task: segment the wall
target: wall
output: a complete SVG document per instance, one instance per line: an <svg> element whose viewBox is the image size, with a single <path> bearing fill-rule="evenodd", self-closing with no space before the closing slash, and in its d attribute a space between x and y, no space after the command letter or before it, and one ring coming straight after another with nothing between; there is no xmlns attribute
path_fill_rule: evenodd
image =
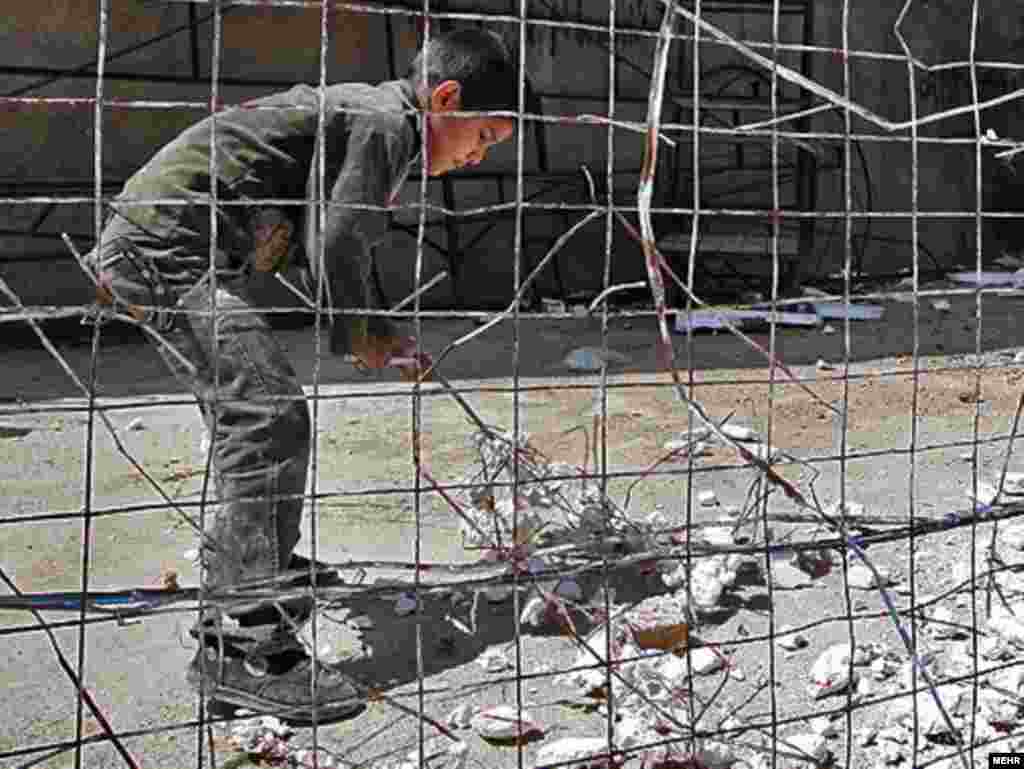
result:
<svg viewBox="0 0 1024 769"><path fill-rule="evenodd" d="M154 150L204 113L210 98L211 23L198 27L195 58L187 27L191 14L208 15L208 6L144 0L111 0L108 72L128 73L144 79L105 81L107 99L190 102L191 108L130 109L114 105L103 110L101 153L103 178L116 183L142 164ZM55 194L51 182L64 179L63 193L84 196L83 202L59 205L46 221L46 231L93 232L94 111L89 104L0 111L0 160L4 195ZM258 7L231 10L223 15L220 99L227 104L279 89L272 84L244 86L241 81L316 82L319 76L319 10ZM9 94L46 78L28 68L79 67L95 60L97 18L94 0L9 0L0 27L0 64L21 68L24 74L8 76L3 92ZM549 116L606 112L609 80L606 33L532 28L528 41L528 64ZM445 283L424 299L429 307L470 300L476 306L496 306L509 300L513 285L516 219L460 220L459 239L464 244L489 225L489 235L461 258L460 297ZM84 286L60 242L0 236L0 271L30 303L80 302ZM578 169L584 162L603 184L607 165L608 130L602 126L550 124L544 129L552 170L564 172L569 182L555 187L525 180L523 197L550 203L580 203L587 199ZM378 14L339 13L329 20L327 80L382 80L389 75L386 18ZM940 211L973 209L974 147L921 149L921 208ZM868 188L876 210L908 210L910 203L909 149L889 143L863 142L867 173L855 163L856 204L866 206ZM708 173L735 160L736 145L704 139L701 158L703 206L734 203L770 208L770 189L762 172ZM915 53L930 61L966 54L967 26L957 3L945 0L916 9L907 23ZM880 64L857 59L852 62L852 95L890 119L907 118L907 68L898 61ZM645 116L653 40L620 34L616 119L641 121ZM603 220L580 232L558 261L568 291L594 293L601 285L606 244ZM909 220L881 219L871 222L872 243L863 251L865 269L893 272L909 264ZM988 2L981 33L986 58L1015 60L1023 22L1014 2ZM892 27L897 9L853 2L850 23L851 47L897 53ZM748 95L758 78L748 72L738 84L730 81L734 66L748 63L719 45L701 47L702 95ZM973 223L968 220L922 220L921 240L945 266L973 255ZM637 133L614 131L615 200L619 206L633 206L643 142ZM581 213L551 215L528 211L523 218L524 269L528 269ZM675 151L663 146L658 193L663 204L675 190L677 206L691 205L691 145L683 140ZM398 231L380 254L386 292L395 300L412 289L413 238ZM920 111L940 109L970 97L962 78L920 76ZM635 280L644 274L637 246L616 226L611 250L613 280ZM536 0L533 10L606 26L607 6L570 0ZM825 274L843 265L842 241L823 226L804 267ZM708 19L738 37L769 41L771 17L709 14ZM454 184L459 211L494 204L499 198L495 181L464 178ZM842 40L837 0L815 4L816 44L835 47ZM1006 206L1006 199L1020 199L1017 177L995 166L985 172L986 204ZM397 14L391 20L397 68L403 71L414 49L417 30L412 20ZM616 24L656 26L661 5L632 0L618 3ZM95 79L62 79L28 91L35 96L94 97ZM0 230L27 227L44 207L0 203ZM690 85L693 62L681 44L676 43L668 82L682 94ZM821 178L819 208L842 211L842 178L834 172ZM842 69L836 56L814 55L814 76L841 90ZM1019 116L1015 107L984 114L982 126L1010 136ZM1016 229L1004 225L986 230L986 256L1016 243ZM517 166L515 141L495 151L488 168L512 171ZM690 217L675 214L658 217L659 233L688 232ZM523 136L525 171L538 169L534 130ZM769 144L761 139L744 148L746 161L769 162ZM424 277L446 267L439 251L425 250ZM799 43L802 30L797 20L782 20L781 39ZM971 135L970 118L938 128L944 135ZM429 239L445 248L447 230L432 218ZM666 110L665 120L688 123L692 115L684 103L679 110ZM833 114L814 121L815 129L837 131L842 125ZM540 292L551 294L558 288L553 269L544 273ZM265 299L285 305L291 298L270 285ZM441 184L430 182L431 202L443 204ZM453 11L480 8L481 2L450 2ZM838 142L824 142L828 156L841 162ZM721 195L749 182L751 190L738 198ZM793 162L797 151L784 142L781 161ZM508 1L486 0L484 7L508 11ZM200 83L152 82L199 75ZM505 182L504 200L515 199L514 183ZM785 203L795 190L785 182L779 189ZM515 41L518 27L509 23L502 30ZM419 185L409 185L405 200L415 200ZM407 213L398 219L414 226L415 216ZM556 95L591 96L591 100L560 98ZM164 41L141 46L159 34Z"/></svg>

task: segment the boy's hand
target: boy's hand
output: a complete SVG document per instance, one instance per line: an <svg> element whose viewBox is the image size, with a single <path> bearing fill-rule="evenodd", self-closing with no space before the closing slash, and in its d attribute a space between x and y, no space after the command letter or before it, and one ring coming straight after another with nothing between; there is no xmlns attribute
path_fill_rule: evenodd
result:
<svg viewBox="0 0 1024 769"><path fill-rule="evenodd" d="M417 354L417 340L413 337L368 337L354 351L355 357L368 369L379 370L391 365L395 365L407 381L414 381L420 378L423 372L432 366L432 358L426 353Z"/></svg>

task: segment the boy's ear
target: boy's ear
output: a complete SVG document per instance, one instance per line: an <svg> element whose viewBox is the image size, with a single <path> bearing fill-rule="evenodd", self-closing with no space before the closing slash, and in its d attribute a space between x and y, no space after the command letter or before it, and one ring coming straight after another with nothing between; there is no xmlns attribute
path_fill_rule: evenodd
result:
<svg viewBox="0 0 1024 769"><path fill-rule="evenodd" d="M452 80L445 80L434 88L429 97L430 107L430 111L437 113L441 113L461 110L461 85L458 81Z"/></svg>

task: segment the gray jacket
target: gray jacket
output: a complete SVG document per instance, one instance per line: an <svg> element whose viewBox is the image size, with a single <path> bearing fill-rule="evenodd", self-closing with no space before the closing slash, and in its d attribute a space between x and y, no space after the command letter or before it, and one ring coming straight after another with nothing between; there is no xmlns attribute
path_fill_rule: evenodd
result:
<svg viewBox="0 0 1024 769"><path fill-rule="evenodd" d="M321 269L321 251L333 309L378 309L371 281L371 249L387 233L388 213L412 167L419 165L421 144L414 88L406 81L393 81L374 86L354 83L329 86L324 91L323 147L317 147L319 107L316 88L303 85L220 112L197 123L162 148L128 182L111 206L115 213L104 233L104 244L126 237L134 247L152 258L167 283L185 290L205 274L213 257L217 270L226 274L242 269L257 247L255 223L268 208L284 214L293 232L291 252L302 254L316 281ZM349 352L351 334L387 335L395 332L387 318L362 315L335 321L331 348L336 353ZM217 214L211 218L211 178L216 178ZM216 170L211 175L210 146L216 146ZM320 169L321 153L323 157L322 187ZM320 199L326 200L322 217Z"/></svg>

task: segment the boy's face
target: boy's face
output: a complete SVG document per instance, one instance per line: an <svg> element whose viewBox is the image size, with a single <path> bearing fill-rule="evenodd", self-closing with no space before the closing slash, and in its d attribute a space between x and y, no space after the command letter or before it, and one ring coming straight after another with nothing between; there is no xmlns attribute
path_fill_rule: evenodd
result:
<svg viewBox="0 0 1024 769"><path fill-rule="evenodd" d="M493 117L467 118L448 115L461 109L461 85L456 81L444 81L430 93L428 118L429 142L428 172L432 176L437 176L468 166L474 166L482 162L491 147L510 138L514 130L514 122L511 118Z"/></svg>

